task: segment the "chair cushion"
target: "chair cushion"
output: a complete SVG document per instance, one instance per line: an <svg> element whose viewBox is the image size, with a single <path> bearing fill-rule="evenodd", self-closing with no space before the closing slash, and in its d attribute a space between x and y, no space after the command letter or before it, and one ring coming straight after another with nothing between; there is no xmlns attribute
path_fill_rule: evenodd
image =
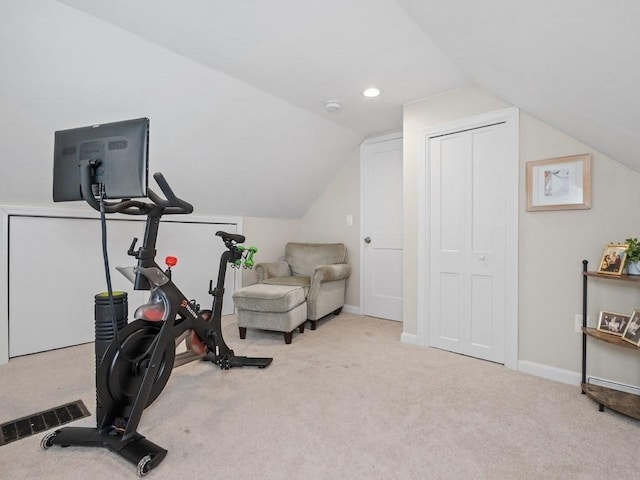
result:
<svg viewBox="0 0 640 480"><path fill-rule="evenodd" d="M307 243L297 243L291 242L286 244L285 249L285 261L290 265L292 275L297 276L304 276L308 277L312 276L316 266L344 263L346 258L346 246L341 243L329 244Z"/></svg>
<svg viewBox="0 0 640 480"><path fill-rule="evenodd" d="M304 290L300 287L296 286L276 285L269 285L264 283L247 286L233 293L233 300L236 308L260 312L287 312L298 306L305 302L305 297Z"/></svg>
<svg viewBox="0 0 640 480"><path fill-rule="evenodd" d="M310 286L310 277L300 276L289 276L285 277L272 277L264 280L263 284L275 285L292 286L303 287L305 299L308 295L308 293Z"/></svg>

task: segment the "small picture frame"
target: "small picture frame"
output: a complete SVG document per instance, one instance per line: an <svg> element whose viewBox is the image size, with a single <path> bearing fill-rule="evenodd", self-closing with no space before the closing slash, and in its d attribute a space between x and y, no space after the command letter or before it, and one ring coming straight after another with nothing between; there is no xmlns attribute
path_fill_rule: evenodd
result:
<svg viewBox="0 0 640 480"><path fill-rule="evenodd" d="M607 333L619 336L622 336L629 324L631 315L612 312L601 311L599 317L597 330Z"/></svg>
<svg viewBox="0 0 640 480"><path fill-rule="evenodd" d="M591 159L591 154L581 154L527 162L526 167L526 183L527 203L526 210L530 212L537 211L590 209L591 195L591 175L590 171Z"/></svg>
<svg viewBox="0 0 640 480"><path fill-rule="evenodd" d="M635 309L631 316L627 326L622 336L623 339L637 346L640 346L640 310Z"/></svg>
<svg viewBox="0 0 640 480"><path fill-rule="evenodd" d="M626 261L626 252L628 248L628 244L617 244L611 243L605 247L602 258L598 267L597 273L611 275L621 275Z"/></svg>

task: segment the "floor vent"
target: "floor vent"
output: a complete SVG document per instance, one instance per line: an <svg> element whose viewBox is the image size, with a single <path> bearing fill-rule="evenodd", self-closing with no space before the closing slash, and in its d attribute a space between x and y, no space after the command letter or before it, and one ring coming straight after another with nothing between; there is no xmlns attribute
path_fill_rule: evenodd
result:
<svg viewBox="0 0 640 480"><path fill-rule="evenodd" d="M21 439L56 427L90 415L89 411L81 400L73 402L15 420L0 425L0 446L16 441Z"/></svg>

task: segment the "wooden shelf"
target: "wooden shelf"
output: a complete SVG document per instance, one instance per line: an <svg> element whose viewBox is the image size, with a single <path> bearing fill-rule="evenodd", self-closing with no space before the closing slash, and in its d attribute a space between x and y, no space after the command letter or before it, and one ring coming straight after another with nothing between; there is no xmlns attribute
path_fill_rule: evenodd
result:
<svg viewBox="0 0 640 480"><path fill-rule="evenodd" d="M640 283L640 275L630 275L626 274L618 275L614 275L598 273L594 271L583 272L583 275L610 280L624 281L629 282L636 282Z"/></svg>
<svg viewBox="0 0 640 480"><path fill-rule="evenodd" d="M640 419L640 395L629 393L592 384L582 383L581 388L584 393L602 406L604 406L635 419Z"/></svg>
<svg viewBox="0 0 640 480"><path fill-rule="evenodd" d="M640 352L640 347L626 341L620 336L604 332L594 328L582 327L583 338L582 343L582 379L581 386L582 392L599 404L601 412L606 407L632 418L640 420L640 395L598 385L587 383L587 354L588 338L592 338L612 345L636 352ZM640 275L610 275L587 270L588 261L583 259L583 316L587 310L587 282L589 277L620 282L634 283L640 286Z"/></svg>
<svg viewBox="0 0 640 480"><path fill-rule="evenodd" d="M600 331L595 328L587 327L582 327L582 332L589 336L608 343L618 346L634 350L640 352L640 347L633 344L622 339L622 337Z"/></svg>

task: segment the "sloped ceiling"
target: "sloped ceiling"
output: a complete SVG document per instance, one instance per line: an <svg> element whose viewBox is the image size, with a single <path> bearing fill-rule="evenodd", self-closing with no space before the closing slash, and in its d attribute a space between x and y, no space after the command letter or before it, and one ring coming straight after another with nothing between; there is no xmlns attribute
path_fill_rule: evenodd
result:
<svg viewBox="0 0 640 480"><path fill-rule="evenodd" d="M640 2L629 0L600 1L596 0L485 0L480 2L472 0L398 0L422 29L466 75L469 80L635 170L640 171L640 66L640 55Z"/></svg>
<svg viewBox="0 0 640 480"><path fill-rule="evenodd" d="M474 83L640 172L640 88L640 69L637 62L640 52L640 30L636 26L640 13L640 2L619 0L607 3L594 0L484 0L324 0L316 3L297 0L136 0L58 0L64 3L263 91L304 111L321 117L344 128L325 132L327 143L335 136L356 134L349 140L355 149L361 140L377 133L402 129L402 104ZM359 93L371 84L383 88L383 96L366 100ZM323 106L327 100L341 101L341 112L327 112Z"/></svg>
<svg viewBox="0 0 640 480"><path fill-rule="evenodd" d="M403 103L454 89L467 82L463 74L424 34L402 7L392 0L326 0L315 2L292 0L245 0L239 1L211 0L138 0L134 2L127 0L59 0L209 67L222 72L297 106L365 136L401 128ZM365 99L360 92L372 84L384 88L384 95L376 99ZM337 99L342 105L341 112L327 112L325 102Z"/></svg>

